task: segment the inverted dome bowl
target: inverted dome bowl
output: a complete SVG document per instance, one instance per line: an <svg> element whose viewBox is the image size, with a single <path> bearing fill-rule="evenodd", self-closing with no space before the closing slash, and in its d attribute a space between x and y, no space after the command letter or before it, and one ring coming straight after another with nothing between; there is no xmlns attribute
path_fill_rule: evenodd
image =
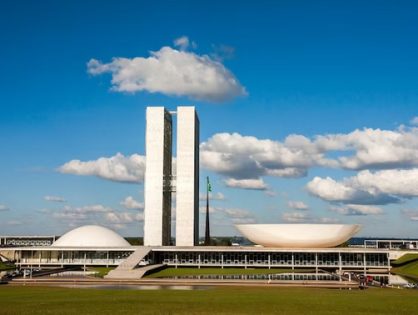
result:
<svg viewBox="0 0 418 315"><path fill-rule="evenodd" d="M340 224L240 224L235 226L245 237L254 243L266 247L293 248L326 248L338 246L349 239L361 229L361 225L355 224L350 225Z"/></svg>

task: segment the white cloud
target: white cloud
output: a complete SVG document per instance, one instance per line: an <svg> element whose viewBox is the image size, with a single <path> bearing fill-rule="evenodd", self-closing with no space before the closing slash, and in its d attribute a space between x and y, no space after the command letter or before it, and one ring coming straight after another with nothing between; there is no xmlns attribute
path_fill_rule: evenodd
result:
<svg viewBox="0 0 418 315"><path fill-rule="evenodd" d="M177 47L181 50L186 50L190 47L194 49L198 46L197 45L195 42L188 40L190 39L186 36L182 36L174 40L174 46Z"/></svg>
<svg viewBox="0 0 418 315"><path fill-rule="evenodd" d="M267 139L260 139L250 136L243 136L238 133L217 133L201 144L201 164L205 168L230 178L245 179L252 179L264 176L291 177L300 177L305 176L310 168L318 166L323 167L340 168L353 170L372 169L410 168L418 166L418 128L407 128L403 127L396 130L383 130L366 128L362 130L358 130L345 134L337 134L319 135L311 139L301 135L289 135L283 142ZM332 158L329 153L333 153Z"/></svg>
<svg viewBox="0 0 418 315"><path fill-rule="evenodd" d="M180 51L169 47L162 47L159 51L151 52L149 57L121 58L113 58L110 63L103 63L93 58L87 63L88 72L93 75L112 73L112 90L120 92L128 92L133 93L143 91L178 96L186 96L192 99L216 102L226 101L239 96L246 96L247 92L234 75L220 62L207 55L199 55L184 50L191 44L187 37L181 37L175 41L176 46L180 47Z"/></svg>
<svg viewBox="0 0 418 315"><path fill-rule="evenodd" d="M282 221L290 223L314 223L327 224L331 224L339 222L339 220L334 218L324 217L313 217L309 214L306 212L292 211L294 212L286 212L282 214Z"/></svg>
<svg viewBox="0 0 418 315"><path fill-rule="evenodd" d="M239 179L229 178L224 181L227 187L238 188L252 190L266 190L267 186L262 179Z"/></svg>
<svg viewBox="0 0 418 315"><path fill-rule="evenodd" d="M288 201L288 206L293 209L298 210L308 210L309 208L304 202L300 201Z"/></svg>
<svg viewBox="0 0 418 315"><path fill-rule="evenodd" d="M384 212L383 211L380 207L368 205L348 204L349 205L339 206L332 206L331 205L330 210L344 215L376 215L381 214Z"/></svg>
<svg viewBox="0 0 418 315"><path fill-rule="evenodd" d="M250 211L244 209L230 208L226 208L224 209L223 210L224 214L229 218L230 218L233 224L246 224L255 223L256 221L253 215Z"/></svg>
<svg viewBox="0 0 418 315"><path fill-rule="evenodd" d="M224 212L228 217L233 218L248 218L254 216L248 210L232 208L232 209L227 208L223 210L225 211Z"/></svg>
<svg viewBox="0 0 418 315"><path fill-rule="evenodd" d="M133 209L140 210L144 209L144 204L136 200L131 196L129 196L119 203L127 209Z"/></svg>
<svg viewBox="0 0 418 315"><path fill-rule="evenodd" d="M324 217L322 217L318 219L317 220L318 223L327 224L331 224L338 223L339 221L338 219L334 218Z"/></svg>
<svg viewBox="0 0 418 315"><path fill-rule="evenodd" d="M219 133L214 135L200 145L201 155L201 163L203 167L229 177L240 179L252 179L266 175L282 177L298 177L305 176L308 168L315 165L330 165L334 162L325 158L323 153L308 139L302 136L292 135L286 138L284 143L267 139L260 139L250 136L243 136L237 133Z"/></svg>
<svg viewBox="0 0 418 315"><path fill-rule="evenodd" d="M219 192L215 193L210 192L209 194L209 198L210 200L223 201L226 199L223 193ZM202 201L206 201L206 193L200 193L199 198Z"/></svg>
<svg viewBox="0 0 418 315"><path fill-rule="evenodd" d="M403 170L396 169L392 170L385 170L374 172L366 170L360 172L355 176L344 179L338 182L329 177L326 178L316 177L307 184L307 188L310 193L327 201L340 202L350 204L386 204L399 202L403 199L418 197L418 169L409 169Z"/></svg>
<svg viewBox="0 0 418 315"><path fill-rule="evenodd" d="M6 211L10 210L10 208L2 204L0 204L0 211Z"/></svg>
<svg viewBox="0 0 418 315"><path fill-rule="evenodd" d="M412 118L410 122L412 125L418 126L418 116L417 116L413 118Z"/></svg>
<svg viewBox="0 0 418 315"><path fill-rule="evenodd" d="M122 224L122 225L143 221L144 219L144 215L142 212L138 213L120 212L109 212L105 214L105 218L107 222L114 224Z"/></svg>
<svg viewBox="0 0 418 315"><path fill-rule="evenodd" d="M57 196L52 196L46 195L48 196L44 196L44 200L46 201L55 202L66 202L66 201L63 197Z"/></svg>
<svg viewBox="0 0 418 315"><path fill-rule="evenodd" d="M62 210L57 212L53 212L52 216L57 219L63 219L72 221L76 221L89 219L93 215L101 214L113 211L113 209L99 204L91 205L77 207L69 206L65 206ZM48 209L43 209L46 210Z"/></svg>
<svg viewBox="0 0 418 315"><path fill-rule="evenodd" d="M144 178L145 166L145 156L134 154L130 156L125 156L118 152L114 157L102 157L96 160L88 161L84 162L79 160L73 160L64 164L58 168L58 172L69 174L91 176L95 176L114 181L132 183L142 182Z"/></svg>
<svg viewBox="0 0 418 315"><path fill-rule="evenodd" d="M286 222L295 223L301 223L306 222L312 220L310 216L307 213L303 212L286 212L282 214L282 220Z"/></svg>
<svg viewBox="0 0 418 315"><path fill-rule="evenodd" d="M315 145L327 151L354 151L353 155L342 156L337 159L339 166L343 168L357 170L369 168L375 169L401 168L418 166L418 128L399 128L397 131L366 128L362 130L356 130L347 134L333 134L316 137Z"/></svg>
<svg viewBox="0 0 418 315"><path fill-rule="evenodd" d="M109 224L115 227L120 228L124 227L127 224L143 221L144 217L144 212L125 212L116 210L116 209L99 204L91 205L78 207L68 206L63 207L60 211L54 211L50 210L43 212L47 214L52 214L52 217L60 221L64 221L71 226L76 226L82 223L85 224L89 223L94 224L107 225Z"/></svg>

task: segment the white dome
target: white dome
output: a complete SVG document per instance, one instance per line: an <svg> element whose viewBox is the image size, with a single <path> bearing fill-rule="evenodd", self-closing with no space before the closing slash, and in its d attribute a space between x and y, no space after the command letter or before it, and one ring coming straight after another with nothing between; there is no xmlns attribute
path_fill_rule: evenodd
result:
<svg viewBox="0 0 418 315"><path fill-rule="evenodd" d="M105 227L94 225L88 225L76 228L66 233L53 243L51 246L58 247L127 247L131 246L125 239L115 232Z"/></svg>
<svg viewBox="0 0 418 315"><path fill-rule="evenodd" d="M235 226L244 236L254 243L266 247L295 248L325 248L338 246L346 241L360 230L361 226L354 224L350 225L336 224L242 224Z"/></svg>

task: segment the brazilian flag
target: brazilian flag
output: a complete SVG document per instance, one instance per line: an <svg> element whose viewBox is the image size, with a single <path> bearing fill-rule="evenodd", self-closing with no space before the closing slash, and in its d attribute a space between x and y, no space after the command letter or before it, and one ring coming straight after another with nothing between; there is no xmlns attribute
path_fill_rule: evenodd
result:
<svg viewBox="0 0 418 315"><path fill-rule="evenodd" d="M211 185L209 181L209 177L207 177L207 191L210 192L212 191L212 189Z"/></svg>

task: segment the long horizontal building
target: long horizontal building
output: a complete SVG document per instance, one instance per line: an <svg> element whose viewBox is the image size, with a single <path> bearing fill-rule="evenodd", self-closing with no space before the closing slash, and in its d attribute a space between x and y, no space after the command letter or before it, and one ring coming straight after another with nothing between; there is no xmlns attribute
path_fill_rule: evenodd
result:
<svg viewBox="0 0 418 315"><path fill-rule="evenodd" d="M357 248L301 249L284 249L249 247L153 247L132 246L122 248L108 247L89 247L78 248L70 247L28 247L14 248L14 258L18 266L58 267L71 266L117 266L134 252L138 250L148 249L147 254L138 261L138 265L159 264L177 267L241 267L254 268L258 267L269 268L307 268L326 268L344 270L390 269L390 259L396 259L399 251L394 252L385 250Z"/></svg>

